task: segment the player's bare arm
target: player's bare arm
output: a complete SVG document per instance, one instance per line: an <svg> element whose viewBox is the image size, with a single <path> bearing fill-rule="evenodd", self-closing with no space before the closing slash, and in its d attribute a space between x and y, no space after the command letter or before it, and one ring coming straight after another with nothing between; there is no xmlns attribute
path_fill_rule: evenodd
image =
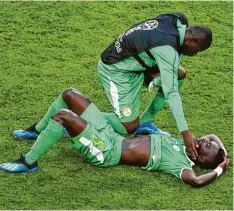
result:
<svg viewBox="0 0 234 211"><path fill-rule="evenodd" d="M228 166L229 162L229 160L224 155L224 160L217 168L206 174L198 176L196 174L192 169L187 169L183 170L182 175L182 179L185 183L190 185L194 187L201 187L209 184L212 182L226 170Z"/></svg>

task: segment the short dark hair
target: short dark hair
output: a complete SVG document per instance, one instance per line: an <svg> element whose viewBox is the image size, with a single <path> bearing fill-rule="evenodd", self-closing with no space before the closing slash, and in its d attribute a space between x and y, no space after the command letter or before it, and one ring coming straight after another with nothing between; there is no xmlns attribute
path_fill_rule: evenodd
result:
<svg viewBox="0 0 234 211"><path fill-rule="evenodd" d="M224 157L224 152L222 148L219 148L218 152L214 158L213 161L214 162L204 163L199 164L201 168L208 169L215 169L218 165L224 161L223 155Z"/></svg>
<svg viewBox="0 0 234 211"><path fill-rule="evenodd" d="M187 29L189 34L193 36L192 37L202 42L202 50L205 50L209 48L212 42L212 32L208 27L201 25L195 25L191 26Z"/></svg>

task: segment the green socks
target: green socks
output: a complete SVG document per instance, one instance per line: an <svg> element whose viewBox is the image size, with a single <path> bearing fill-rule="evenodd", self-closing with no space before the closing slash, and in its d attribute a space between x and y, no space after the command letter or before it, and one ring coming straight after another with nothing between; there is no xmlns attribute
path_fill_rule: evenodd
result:
<svg viewBox="0 0 234 211"><path fill-rule="evenodd" d="M160 87L157 93L155 98L149 103L142 115L140 119L140 124L147 123L145 122L153 121L154 117L156 116L158 112L162 110L162 108L168 103L166 103L164 95L161 87Z"/></svg>
<svg viewBox="0 0 234 211"><path fill-rule="evenodd" d="M114 129L115 131L115 132L125 135L129 134L128 133L126 129L119 119L116 114L112 113L105 113L103 112L104 115L106 119Z"/></svg>
<svg viewBox="0 0 234 211"><path fill-rule="evenodd" d="M45 130L42 131L38 137L36 141L33 145L30 151L25 155L25 159L26 163L30 165L37 161L50 147L60 139L63 134L63 126L56 121L52 119L51 119Z"/></svg>
<svg viewBox="0 0 234 211"><path fill-rule="evenodd" d="M158 112L162 110L163 108L167 103L165 100L164 94L162 88L163 87L159 87L158 91L156 95L147 107L143 113L140 119L140 124L147 123L145 122L153 121L154 117L158 114ZM184 79L180 80L178 80L178 88L180 89L184 83Z"/></svg>
<svg viewBox="0 0 234 211"><path fill-rule="evenodd" d="M64 101L62 97L62 95L61 93L58 97L52 104L43 118L35 127L38 132L40 132L45 129L49 122L52 116L59 110L64 108L68 108L67 104Z"/></svg>
<svg viewBox="0 0 234 211"><path fill-rule="evenodd" d="M184 83L184 80L186 79L181 79L183 80L178 80L178 89L180 90Z"/></svg>

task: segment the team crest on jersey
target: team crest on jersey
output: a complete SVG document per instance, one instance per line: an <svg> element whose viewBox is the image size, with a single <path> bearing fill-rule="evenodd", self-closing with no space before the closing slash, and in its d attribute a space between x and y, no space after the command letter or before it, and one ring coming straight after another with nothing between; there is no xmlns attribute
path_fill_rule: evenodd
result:
<svg viewBox="0 0 234 211"><path fill-rule="evenodd" d="M173 147L176 151L180 151L180 147L177 145L173 145Z"/></svg>
<svg viewBox="0 0 234 211"><path fill-rule="evenodd" d="M131 116L132 112L130 108L126 107L123 109L123 113L125 117L127 117Z"/></svg>
<svg viewBox="0 0 234 211"><path fill-rule="evenodd" d="M151 30L157 28L158 24L158 21L156 20L149 20L136 26L132 28L127 31L126 32L125 34L126 36L137 30Z"/></svg>

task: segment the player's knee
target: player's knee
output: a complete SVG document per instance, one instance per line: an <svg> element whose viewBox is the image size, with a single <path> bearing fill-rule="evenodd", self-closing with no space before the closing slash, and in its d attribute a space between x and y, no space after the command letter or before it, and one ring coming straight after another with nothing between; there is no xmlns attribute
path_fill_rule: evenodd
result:
<svg viewBox="0 0 234 211"><path fill-rule="evenodd" d="M68 88L67 90L63 92L62 96L64 101L66 102L70 100L76 95L77 96L78 95L83 96L81 92L80 93L77 89L73 88Z"/></svg>
<svg viewBox="0 0 234 211"><path fill-rule="evenodd" d="M124 125L129 135L130 134L131 134L135 132L139 126L139 118L135 119L134 121L130 122L128 122L124 123Z"/></svg>
<svg viewBox="0 0 234 211"><path fill-rule="evenodd" d="M52 119L58 122L62 125L64 125L68 120L72 118L73 114L72 116L72 111L71 111L67 109L62 109L57 112L57 113L53 115Z"/></svg>
<svg viewBox="0 0 234 211"><path fill-rule="evenodd" d="M181 80L186 78L186 74L185 69L181 66L179 67L178 76L178 80Z"/></svg>

